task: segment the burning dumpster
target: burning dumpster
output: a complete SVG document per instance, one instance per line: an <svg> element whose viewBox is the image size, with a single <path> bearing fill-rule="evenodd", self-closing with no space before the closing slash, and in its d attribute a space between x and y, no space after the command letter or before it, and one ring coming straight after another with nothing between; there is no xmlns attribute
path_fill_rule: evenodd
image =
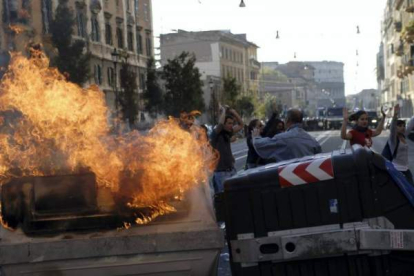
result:
<svg viewBox="0 0 414 276"><path fill-rule="evenodd" d="M367 149L361 148L354 151L336 151L331 154L323 154L271 165L247 171L225 182L224 203L228 243L231 254L231 266L233 275L284 275L288 276L353 275L370 276L393 275L414 275L414 189L393 166L379 155Z"/></svg>
<svg viewBox="0 0 414 276"><path fill-rule="evenodd" d="M94 176L89 174L79 175L44 177L35 177L15 180L2 186L2 199L3 221L22 224L22 228L12 231L0 228L0 275L175 275L216 275L218 260L223 243L223 234L216 224L212 210L208 187L200 186L189 191L186 195L186 202L170 203L178 209L175 213L158 218L146 225L133 225L135 215L118 208L109 211L100 204L101 197L95 189ZM87 186L88 192L71 196L73 187ZM119 228L129 221L128 227Z"/></svg>
<svg viewBox="0 0 414 276"><path fill-rule="evenodd" d="M196 131L186 131L181 128L178 121L172 118L158 122L145 136L136 131L125 133L119 132L119 122L107 123L110 113L105 102L105 95L96 87L82 88L69 82L56 69L50 68L48 59L39 51L35 50L30 59L13 52L9 67L0 84L0 223L0 275L214 275L223 239L221 230L217 227L206 180L217 159L206 138Z"/></svg>

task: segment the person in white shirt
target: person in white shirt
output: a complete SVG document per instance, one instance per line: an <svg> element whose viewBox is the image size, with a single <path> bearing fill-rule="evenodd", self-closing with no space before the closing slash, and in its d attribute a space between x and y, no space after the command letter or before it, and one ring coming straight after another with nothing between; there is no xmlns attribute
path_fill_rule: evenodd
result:
<svg viewBox="0 0 414 276"><path fill-rule="evenodd" d="M394 106L394 115L390 127L390 134L389 138L387 142L391 152L392 156L392 162L395 168L403 174L406 178L408 182L414 186L414 183L412 174L408 167L409 161L408 157L409 147L407 139L408 136L414 127L414 116L410 121L406 129L406 122L402 120L398 120L398 117L400 109L399 105Z"/></svg>

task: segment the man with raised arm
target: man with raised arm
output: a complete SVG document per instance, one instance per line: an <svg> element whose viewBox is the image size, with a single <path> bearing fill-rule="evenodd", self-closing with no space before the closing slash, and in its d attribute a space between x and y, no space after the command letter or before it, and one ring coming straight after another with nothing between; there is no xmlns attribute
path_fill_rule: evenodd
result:
<svg viewBox="0 0 414 276"><path fill-rule="evenodd" d="M215 170L213 180L215 193L223 192L223 184L225 180L236 174L235 166L235 160L231 150L231 143L236 139L233 135L240 131L244 127L244 123L239 115L235 110L228 107L220 107L220 116L218 125L214 129L211 135L211 143L214 148L220 153L219 161Z"/></svg>

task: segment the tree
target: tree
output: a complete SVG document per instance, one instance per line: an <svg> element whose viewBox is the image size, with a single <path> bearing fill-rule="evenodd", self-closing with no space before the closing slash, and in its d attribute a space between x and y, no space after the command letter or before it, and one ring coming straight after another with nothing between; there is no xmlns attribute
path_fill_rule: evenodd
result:
<svg viewBox="0 0 414 276"><path fill-rule="evenodd" d="M241 87L237 83L235 78L231 77L227 76L229 77L223 78L223 102L228 105L232 107L234 107L236 104L237 99L240 93Z"/></svg>
<svg viewBox="0 0 414 276"><path fill-rule="evenodd" d="M75 21L72 10L68 6L68 0L59 0L59 4L56 10L55 17L50 27L51 36L53 45L57 48L58 54L52 61L52 65L57 67L59 71L68 75L68 80L75 83L82 85L89 79L89 71L90 53L84 53L85 46L85 42L81 40L72 41L72 38Z"/></svg>
<svg viewBox="0 0 414 276"><path fill-rule="evenodd" d="M152 58L150 58L147 63L147 70L146 87L144 92L143 97L145 101L145 108L149 113L152 118L156 118L156 115L161 112L163 104L163 94L158 82L158 74L155 67L155 60Z"/></svg>
<svg viewBox="0 0 414 276"><path fill-rule="evenodd" d="M164 98L164 110L167 115L178 117L181 111L189 112L193 110L199 110L200 112L204 111L205 107L202 88L203 84L198 68L195 67L195 63L196 59L194 55L190 55L188 52L184 52L172 60L168 60L168 63L163 67L162 77L165 81L166 91Z"/></svg>
<svg viewBox="0 0 414 276"><path fill-rule="evenodd" d="M255 106L253 103L253 98L248 96L244 96L242 97L236 101L236 105L235 106L239 113L243 118L250 118L255 110Z"/></svg>
<svg viewBox="0 0 414 276"><path fill-rule="evenodd" d="M135 72L131 70L130 66L125 58L122 63L120 74L121 81L120 86L121 84L121 90L119 93L119 101L121 108L122 117L124 121L128 120L130 128L133 128L138 114L138 106L137 81L136 83L137 76Z"/></svg>

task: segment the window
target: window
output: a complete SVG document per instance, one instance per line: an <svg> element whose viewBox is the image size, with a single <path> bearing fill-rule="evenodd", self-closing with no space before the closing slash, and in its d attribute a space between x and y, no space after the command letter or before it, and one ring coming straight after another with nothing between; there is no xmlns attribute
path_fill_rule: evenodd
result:
<svg viewBox="0 0 414 276"><path fill-rule="evenodd" d="M101 66L99 65L94 65L94 78L95 82L97 85L101 85L102 83L102 77Z"/></svg>
<svg viewBox="0 0 414 276"><path fill-rule="evenodd" d="M139 8L139 0L134 0L135 15L138 16Z"/></svg>
<svg viewBox="0 0 414 276"><path fill-rule="evenodd" d="M146 39L146 50L147 56L151 56L152 54L152 46L151 39L152 38L148 37Z"/></svg>
<svg viewBox="0 0 414 276"><path fill-rule="evenodd" d="M123 49L124 47L123 32L120 26L118 26L116 30L118 45L119 48Z"/></svg>
<svg viewBox="0 0 414 276"><path fill-rule="evenodd" d="M105 41L107 45L113 45L112 34L112 28L109 21L108 20L105 24Z"/></svg>
<svg viewBox="0 0 414 276"><path fill-rule="evenodd" d="M85 12L83 8L77 7L76 10L76 14L77 32L78 36L85 38L86 38L86 29L85 22L86 24L85 18L86 20Z"/></svg>
<svg viewBox="0 0 414 276"><path fill-rule="evenodd" d="M43 32L44 34L48 34L50 30L49 28L50 24L53 19L52 8L52 0L42 0L42 14Z"/></svg>
<svg viewBox="0 0 414 276"><path fill-rule="evenodd" d="M4 0L3 3L3 9L4 13L3 20L5 23L14 23L17 21L18 17L18 9L19 9L17 1L13 0ZM8 13L6 12L7 10L8 12Z"/></svg>
<svg viewBox="0 0 414 276"><path fill-rule="evenodd" d="M139 54L143 54L143 52L142 37L139 30L137 27L136 31L137 53Z"/></svg>
<svg viewBox="0 0 414 276"><path fill-rule="evenodd" d="M141 91L144 91L145 89L146 84L145 86L146 81L145 74L141 73L139 75L139 89L140 87Z"/></svg>
<svg viewBox="0 0 414 276"><path fill-rule="evenodd" d="M110 67L107 68L107 73L108 85L110 86L114 86L114 69Z"/></svg>
<svg viewBox="0 0 414 276"><path fill-rule="evenodd" d="M99 42L100 40L100 33L98 20L96 15L93 15L91 18L91 25L92 31L91 35L92 41Z"/></svg>
<svg viewBox="0 0 414 276"><path fill-rule="evenodd" d="M255 72L251 71L250 74L250 79L252 80L256 80L256 76Z"/></svg>
<svg viewBox="0 0 414 276"><path fill-rule="evenodd" d="M148 5L146 2L144 5L144 17L145 21L149 21L149 16Z"/></svg>
<svg viewBox="0 0 414 276"><path fill-rule="evenodd" d="M128 26L127 35L128 50L130 51L134 51L133 41L133 37L132 26Z"/></svg>

